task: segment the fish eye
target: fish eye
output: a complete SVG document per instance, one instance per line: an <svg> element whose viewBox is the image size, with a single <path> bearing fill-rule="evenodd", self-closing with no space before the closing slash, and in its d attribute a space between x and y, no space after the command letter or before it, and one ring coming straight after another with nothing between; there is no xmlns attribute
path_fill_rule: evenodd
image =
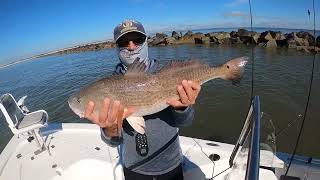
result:
<svg viewBox="0 0 320 180"><path fill-rule="evenodd" d="M80 98L78 98L76 99L78 103L82 103L81 102Z"/></svg>
<svg viewBox="0 0 320 180"><path fill-rule="evenodd" d="M228 70L230 68L228 64L227 66Z"/></svg>

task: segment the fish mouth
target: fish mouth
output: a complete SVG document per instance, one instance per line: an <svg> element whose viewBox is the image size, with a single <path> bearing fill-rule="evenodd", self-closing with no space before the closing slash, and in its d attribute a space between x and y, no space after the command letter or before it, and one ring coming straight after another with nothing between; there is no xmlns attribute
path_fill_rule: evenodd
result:
<svg viewBox="0 0 320 180"><path fill-rule="evenodd" d="M235 59L233 59L225 63L224 66L226 69L226 73L223 79L227 80L231 80L232 82L232 84L236 85L240 83L240 79L241 80L244 73L245 67L248 62L249 58L250 57L245 56L244 57L240 57Z"/></svg>
<svg viewBox="0 0 320 180"><path fill-rule="evenodd" d="M84 112L80 110L81 109L76 107L78 104L79 106L81 105L77 103L78 99L76 96L71 96L68 100L68 104L71 110L77 115L81 118L84 118Z"/></svg>
<svg viewBox="0 0 320 180"><path fill-rule="evenodd" d="M247 56L243 57L242 57L238 65L238 67L244 68L248 62L249 58L250 57L245 57Z"/></svg>
<svg viewBox="0 0 320 180"><path fill-rule="evenodd" d="M249 59L249 57L245 56L243 57L238 58L240 59L236 59L234 64L235 70L243 72L247 63L248 63Z"/></svg>
<svg viewBox="0 0 320 180"><path fill-rule="evenodd" d="M75 115L76 114L81 118L85 118L85 117L84 113L79 111L80 112L74 111Z"/></svg>

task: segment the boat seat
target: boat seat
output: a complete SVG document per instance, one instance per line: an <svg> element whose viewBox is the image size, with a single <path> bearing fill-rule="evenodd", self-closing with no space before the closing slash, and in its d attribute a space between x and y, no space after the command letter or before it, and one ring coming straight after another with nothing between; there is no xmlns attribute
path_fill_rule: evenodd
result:
<svg viewBox="0 0 320 180"><path fill-rule="evenodd" d="M22 98L22 103L19 99L18 104L12 95L8 93L3 95L0 98L0 109L2 112L13 134L15 134L19 135L19 134L27 132L29 136L33 136L36 140L41 149L45 148L44 143L43 137L41 135L40 128L45 127L47 126L48 116L47 112L44 110L40 110L32 112L29 112L29 111L23 103L25 97Z"/></svg>
<svg viewBox="0 0 320 180"><path fill-rule="evenodd" d="M42 125L46 119L46 114L43 112L35 112L23 117L24 118L20 121L19 122L16 127L18 129L22 129L32 125L40 124Z"/></svg>

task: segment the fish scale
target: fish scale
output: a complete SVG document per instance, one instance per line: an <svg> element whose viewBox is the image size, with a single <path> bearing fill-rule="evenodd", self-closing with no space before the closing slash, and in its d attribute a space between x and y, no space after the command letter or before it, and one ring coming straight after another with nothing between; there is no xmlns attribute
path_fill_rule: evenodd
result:
<svg viewBox="0 0 320 180"><path fill-rule="evenodd" d="M106 96L112 101L118 100L126 107L130 106L136 110L131 116L140 117L158 112L167 107L166 100L172 98L179 99L177 89L177 85L181 84L182 80L189 80L197 82L201 84L213 79L219 78L236 82L240 80L243 74L245 66L248 60L248 57L240 57L228 61L224 64L216 67L212 67L199 61L173 61L156 73L152 74L147 74L144 69L141 69L141 65L137 64L139 61L135 62L129 66L126 74L107 77L99 80L83 88L78 92L72 95L68 100L69 106L75 113L82 118L89 101L93 101L95 104L94 113L98 114L103 106L103 100ZM138 67L140 69L134 69Z"/></svg>

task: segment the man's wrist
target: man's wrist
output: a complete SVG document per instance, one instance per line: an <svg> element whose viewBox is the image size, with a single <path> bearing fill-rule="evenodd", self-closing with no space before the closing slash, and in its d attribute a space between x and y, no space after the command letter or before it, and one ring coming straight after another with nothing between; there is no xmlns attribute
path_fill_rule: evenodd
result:
<svg viewBox="0 0 320 180"><path fill-rule="evenodd" d="M187 107L174 107L174 110L179 111L184 111L190 106L185 106Z"/></svg>
<svg viewBox="0 0 320 180"><path fill-rule="evenodd" d="M111 138L116 137L120 136L119 135L115 133L114 133L106 128L102 128L103 131L105 135L106 136L111 139Z"/></svg>
<svg viewBox="0 0 320 180"><path fill-rule="evenodd" d="M113 147L115 147L122 143L123 141L122 136L118 135L120 136L115 136L111 137L107 136L107 129L105 132L105 128L101 128L100 126L101 136L102 140L106 143Z"/></svg>

